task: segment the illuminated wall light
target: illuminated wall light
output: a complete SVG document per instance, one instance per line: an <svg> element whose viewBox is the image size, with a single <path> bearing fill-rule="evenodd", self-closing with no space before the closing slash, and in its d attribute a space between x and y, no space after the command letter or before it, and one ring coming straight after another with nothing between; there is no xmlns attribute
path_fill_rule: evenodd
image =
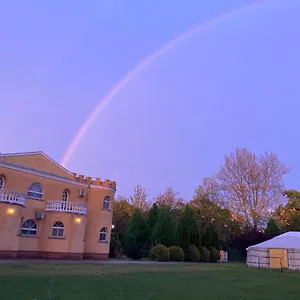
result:
<svg viewBox="0 0 300 300"><path fill-rule="evenodd" d="M77 224L80 224L81 222L81 218L77 217L75 220L76 225Z"/></svg>
<svg viewBox="0 0 300 300"><path fill-rule="evenodd" d="M7 211L8 214L12 215L14 213L14 209L12 208L8 208Z"/></svg>
<svg viewBox="0 0 300 300"><path fill-rule="evenodd" d="M115 227L113 223L111 227L113 230Z"/></svg>

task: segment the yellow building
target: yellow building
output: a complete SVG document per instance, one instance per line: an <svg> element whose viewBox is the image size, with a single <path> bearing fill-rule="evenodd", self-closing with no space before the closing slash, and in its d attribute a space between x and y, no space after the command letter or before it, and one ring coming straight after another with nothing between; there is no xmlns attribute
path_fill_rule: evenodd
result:
<svg viewBox="0 0 300 300"><path fill-rule="evenodd" d="M94 179L71 173L42 152L0 154L0 257L5 258L25 257L30 258L91 259L108 259L110 239L112 223L112 203L116 189L116 183L109 180L102 181L98 178Z"/></svg>

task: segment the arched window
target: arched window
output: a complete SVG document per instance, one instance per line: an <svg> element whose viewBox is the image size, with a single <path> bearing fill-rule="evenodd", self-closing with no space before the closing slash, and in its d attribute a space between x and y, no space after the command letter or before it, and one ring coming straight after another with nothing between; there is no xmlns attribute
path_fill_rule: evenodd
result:
<svg viewBox="0 0 300 300"><path fill-rule="evenodd" d="M0 177L0 189L3 189L4 187L4 179L1 175Z"/></svg>
<svg viewBox="0 0 300 300"><path fill-rule="evenodd" d="M103 209L108 210L109 210L110 199L109 196L107 196L104 198L103 205Z"/></svg>
<svg viewBox="0 0 300 300"><path fill-rule="evenodd" d="M106 228L102 228L100 231L100 233L99 240L102 241L106 241L107 229Z"/></svg>
<svg viewBox="0 0 300 300"><path fill-rule="evenodd" d="M64 224L62 222L58 221L59 222L55 222L52 227L52 236L55 237L63 237L64 235Z"/></svg>
<svg viewBox="0 0 300 300"><path fill-rule="evenodd" d="M42 199L43 197L43 189L40 183L35 183L31 184L28 190L27 195L29 197L37 199Z"/></svg>
<svg viewBox="0 0 300 300"><path fill-rule="evenodd" d="M37 236L37 230L38 232L37 224L34 220L30 220L30 219L24 222L21 229L21 235Z"/></svg>
<svg viewBox="0 0 300 300"><path fill-rule="evenodd" d="M64 201L68 201L69 199L69 194L68 190L64 190L62 194L62 199L60 200Z"/></svg>

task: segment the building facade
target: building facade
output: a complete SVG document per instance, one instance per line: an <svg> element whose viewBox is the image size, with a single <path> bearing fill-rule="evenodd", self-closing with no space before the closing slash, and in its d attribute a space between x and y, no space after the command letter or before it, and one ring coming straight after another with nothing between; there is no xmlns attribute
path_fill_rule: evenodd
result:
<svg viewBox="0 0 300 300"><path fill-rule="evenodd" d="M107 179L102 182L98 177L94 180L90 177L71 173L42 152L0 154L0 258L41 258L64 259L108 259L109 248L112 225L112 212L114 195L116 190L116 183Z"/></svg>

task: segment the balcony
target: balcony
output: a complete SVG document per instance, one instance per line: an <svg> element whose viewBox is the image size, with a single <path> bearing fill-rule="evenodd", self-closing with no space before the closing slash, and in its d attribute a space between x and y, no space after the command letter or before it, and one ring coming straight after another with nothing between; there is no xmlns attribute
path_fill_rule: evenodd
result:
<svg viewBox="0 0 300 300"><path fill-rule="evenodd" d="M22 194L17 192L4 189L0 189L0 202L2 202L14 204L25 206L25 195Z"/></svg>
<svg viewBox="0 0 300 300"><path fill-rule="evenodd" d="M48 201L47 204L46 211L65 212L74 213L82 215L86 215L87 213L87 205L79 203L66 201Z"/></svg>

